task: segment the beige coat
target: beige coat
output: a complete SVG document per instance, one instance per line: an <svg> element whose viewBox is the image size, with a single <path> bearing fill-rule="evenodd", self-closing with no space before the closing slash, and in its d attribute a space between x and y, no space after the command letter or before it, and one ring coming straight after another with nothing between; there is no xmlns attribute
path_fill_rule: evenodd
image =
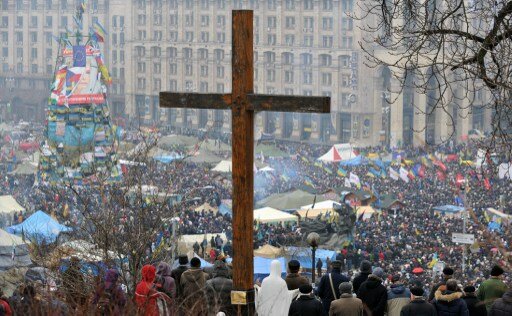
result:
<svg viewBox="0 0 512 316"><path fill-rule="evenodd" d="M363 305L362 301L358 298L354 297L350 294L343 293L339 299L332 301L329 312L329 316L361 316L363 311Z"/></svg>

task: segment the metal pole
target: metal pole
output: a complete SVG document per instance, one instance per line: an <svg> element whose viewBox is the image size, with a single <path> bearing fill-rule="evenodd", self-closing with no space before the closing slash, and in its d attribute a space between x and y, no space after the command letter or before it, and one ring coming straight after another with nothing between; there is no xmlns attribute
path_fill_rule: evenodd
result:
<svg viewBox="0 0 512 316"><path fill-rule="evenodd" d="M313 246L312 249L312 282L314 286L315 283L315 257L316 247Z"/></svg>
<svg viewBox="0 0 512 316"><path fill-rule="evenodd" d="M464 210L462 215L463 217L463 233L466 234L467 218L467 207L465 189L463 186L461 189L462 200L464 205ZM462 268L462 276L465 276L466 264L466 246L467 245L463 244L463 249Z"/></svg>

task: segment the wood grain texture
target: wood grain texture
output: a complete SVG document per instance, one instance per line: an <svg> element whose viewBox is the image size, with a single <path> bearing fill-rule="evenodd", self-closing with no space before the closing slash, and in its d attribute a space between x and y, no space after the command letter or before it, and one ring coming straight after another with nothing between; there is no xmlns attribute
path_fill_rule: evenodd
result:
<svg viewBox="0 0 512 316"><path fill-rule="evenodd" d="M317 113L330 113L330 97L300 96L274 95L256 95L252 94L248 96L251 107L255 112L265 111L288 112Z"/></svg>
<svg viewBox="0 0 512 316"><path fill-rule="evenodd" d="M184 93L160 92L159 96L160 98L160 107L165 108L187 108L210 109L221 109L223 110L232 108L231 107L232 102L231 98L231 94L206 94Z"/></svg>

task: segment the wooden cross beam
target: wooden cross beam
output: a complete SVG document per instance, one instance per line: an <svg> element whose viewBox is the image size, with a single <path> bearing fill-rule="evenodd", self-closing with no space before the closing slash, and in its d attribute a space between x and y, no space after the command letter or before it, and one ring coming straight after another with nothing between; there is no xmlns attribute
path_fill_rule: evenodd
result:
<svg viewBox="0 0 512 316"><path fill-rule="evenodd" d="M232 152L233 206L233 275L234 289L240 291L246 291L249 304L253 302L250 297L253 289L253 178L254 143L254 113L260 111L330 113L330 97L304 97L265 95L253 95L253 12L249 10L233 10L232 15L232 94L201 94L160 92L160 106L166 108L232 109Z"/></svg>

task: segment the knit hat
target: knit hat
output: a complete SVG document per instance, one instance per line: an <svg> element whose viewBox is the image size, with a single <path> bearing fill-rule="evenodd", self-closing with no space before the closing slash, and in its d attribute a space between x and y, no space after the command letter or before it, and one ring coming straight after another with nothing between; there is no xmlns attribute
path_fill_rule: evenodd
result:
<svg viewBox="0 0 512 316"><path fill-rule="evenodd" d="M331 264L333 269L341 269L342 263L341 265L341 261L337 260L333 260Z"/></svg>
<svg viewBox="0 0 512 316"><path fill-rule="evenodd" d="M504 272L503 268L502 268L498 265L494 265L492 269L491 270L491 276L499 276L503 274Z"/></svg>
<svg viewBox="0 0 512 316"><path fill-rule="evenodd" d="M418 297L422 297L424 295L424 291L423 288L419 287L414 287L410 288L410 291L413 296Z"/></svg>
<svg viewBox="0 0 512 316"><path fill-rule="evenodd" d="M189 263L189 261L187 255L181 255L178 257L178 261L180 265L185 265Z"/></svg>
<svg viewBox="0 0 512 316"><path fill-rule="evenodd" d="M379 277L380 279L384 279L384 272L382 268L378 267L377 267L373 269L372 274L375 276Z"/></svg>
<svg viewBox="0 0 512 316"><path fill-rule="evenodd" d="M300 268L300 264L298 260L292 260L288 262L288 267L291 272L297 272Z"/></svg>
<svg viewBox="0 0 512 316"><path fill-rule="evenodd" d="M452 276L454 274L454 270L453 269L449 267L445 267L442 272L443 272L444 275L448 276Z"/></svg>
<svg viewBox="0 0 512 316"><path fill-rule="evenodd" d="M476 292L476 288L473 286L467 286L463 288L463 292L468 293L472 293Z"/></svg>
<svg viewBox="0 0 512 316"><path fill-rule="evenodd" d="M372 267L370 262L366 260L363 260L360 265L360 271L363 273L371 273L371 269Z"/></svg>
<svg viewBox="0 0 512 316"><path fill-rule="evenodd" d="M391 278L391 280L394 284L394 282L398 282L401 278L402 277L398 274L394 274Z"/></svg>
<svg viewBox="0 0 512 316"><path fill-rule="evenodd" d="M339 286L340 295L341 294L345 294L343 293L351 294L353 289L352 284L349 282L342 282Z"/></svg>
<svg viewBox="0 0 512 316"><path fill-rule="evenodd" d="M304 284L299 287L299 292L302 294L310 294L313 290L312 286L309 284Z"/></svg>

